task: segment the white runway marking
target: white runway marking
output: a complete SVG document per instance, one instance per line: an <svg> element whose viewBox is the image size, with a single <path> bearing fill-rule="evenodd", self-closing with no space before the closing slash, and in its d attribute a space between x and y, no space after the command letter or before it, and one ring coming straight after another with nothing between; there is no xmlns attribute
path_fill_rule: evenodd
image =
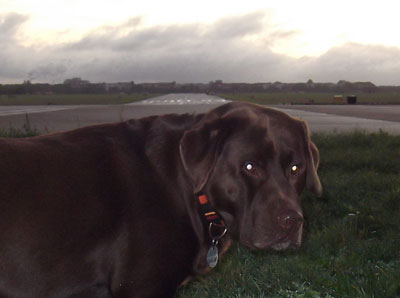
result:
<svg viewBox="0 0 400 298"><path fill-rule="evenodd" d="M192 93L194 94L170 94L156 97L141 101L136 103L128 104L129 105L192 105L199 104L197 105L212 104L222 104L230 102L229 100L226 100L216 96L204 94L198 94Z"/></svg>

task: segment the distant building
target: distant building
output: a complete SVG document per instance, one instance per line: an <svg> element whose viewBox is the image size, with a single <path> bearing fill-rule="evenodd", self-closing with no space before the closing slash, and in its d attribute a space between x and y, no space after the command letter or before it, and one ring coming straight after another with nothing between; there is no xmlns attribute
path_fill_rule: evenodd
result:
<svg viewBox="0 0 400 298"><path fill-rule="evenodd" d="M176 90L177 85L175 81L171 82L165 82L147 83L143 83L136 85L136 89L140 91L153 92L172 92Z"/></svg>
<svg viewBox="0 0 400 298"><path fill-rule="evenodd" d="M84 86L90 85L90 82L87 80L82 80L82 79L78 77L74 77L76 78L67 79L64 81L64 85L68 85L70 87L74 89L75 88L80 88Z"/></svg>
<svg viewBox="0 0 400 298"><path fill-rule="evenodd" d="M104 84L104 88L107 93L128 93L133 91L135 84L133 81L131 82L126 82L110 83L106 83Z"/></svg>
<svg viewBox="0 0 400 298"><path fill-rule="evenodd" d="M273 84L271 83L256 83L252 85L256 88L256 89L265 91L266 90Z"/></svg>

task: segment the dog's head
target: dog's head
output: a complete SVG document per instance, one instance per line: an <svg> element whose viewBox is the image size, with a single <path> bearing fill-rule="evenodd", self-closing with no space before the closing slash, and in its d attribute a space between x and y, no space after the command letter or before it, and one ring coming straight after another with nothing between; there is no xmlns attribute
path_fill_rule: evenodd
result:
<svg viewBox="0 0 400 298"><path fill-rule="evenodd" d="M195 193L201 191L207 194L211 203L224 219L232 238L251 248L273 248L279 250L292 246L297 247L301 245L303 221L303 215L299 197L304 187L319 197L323 192L317 173L319 161L319 151L311 140L305 122L293 118L282 112L257 105L242 103L232 103L220 107L210 112L194 127L185 133L181 141L181 157L186 171L193 185Z"/></svg>

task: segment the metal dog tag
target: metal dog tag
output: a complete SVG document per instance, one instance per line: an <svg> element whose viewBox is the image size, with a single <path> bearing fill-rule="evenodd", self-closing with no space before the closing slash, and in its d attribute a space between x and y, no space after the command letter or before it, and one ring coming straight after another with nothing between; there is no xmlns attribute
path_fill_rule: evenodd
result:
<svg viewBox="0 0 400 298"><path fill-rule="evenodd" d="M210 267L213 268L217 265L218 261L218 247L216 245L212 245L209 249L207 255L207 262Z"/></svg>

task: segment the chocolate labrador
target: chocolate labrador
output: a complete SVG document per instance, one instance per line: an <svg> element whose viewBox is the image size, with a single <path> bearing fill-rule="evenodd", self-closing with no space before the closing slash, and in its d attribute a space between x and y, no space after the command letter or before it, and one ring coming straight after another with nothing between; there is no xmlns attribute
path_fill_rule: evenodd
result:
<svg viewBox="0 0 400 298"><path fill-rule="evenodd" d="M280 249L301 246L303 218L299 197L304 188L319 196L322 190L317 173L319 154L309 135L306 124L274 109L245 103L229 103L204 114L155 116L113 124L92 126L58 134L21 139L0 139L0 298L105 298L170 297L188 277L207 272L217 265L218 259L234 239L252 249Z"/></svg>

